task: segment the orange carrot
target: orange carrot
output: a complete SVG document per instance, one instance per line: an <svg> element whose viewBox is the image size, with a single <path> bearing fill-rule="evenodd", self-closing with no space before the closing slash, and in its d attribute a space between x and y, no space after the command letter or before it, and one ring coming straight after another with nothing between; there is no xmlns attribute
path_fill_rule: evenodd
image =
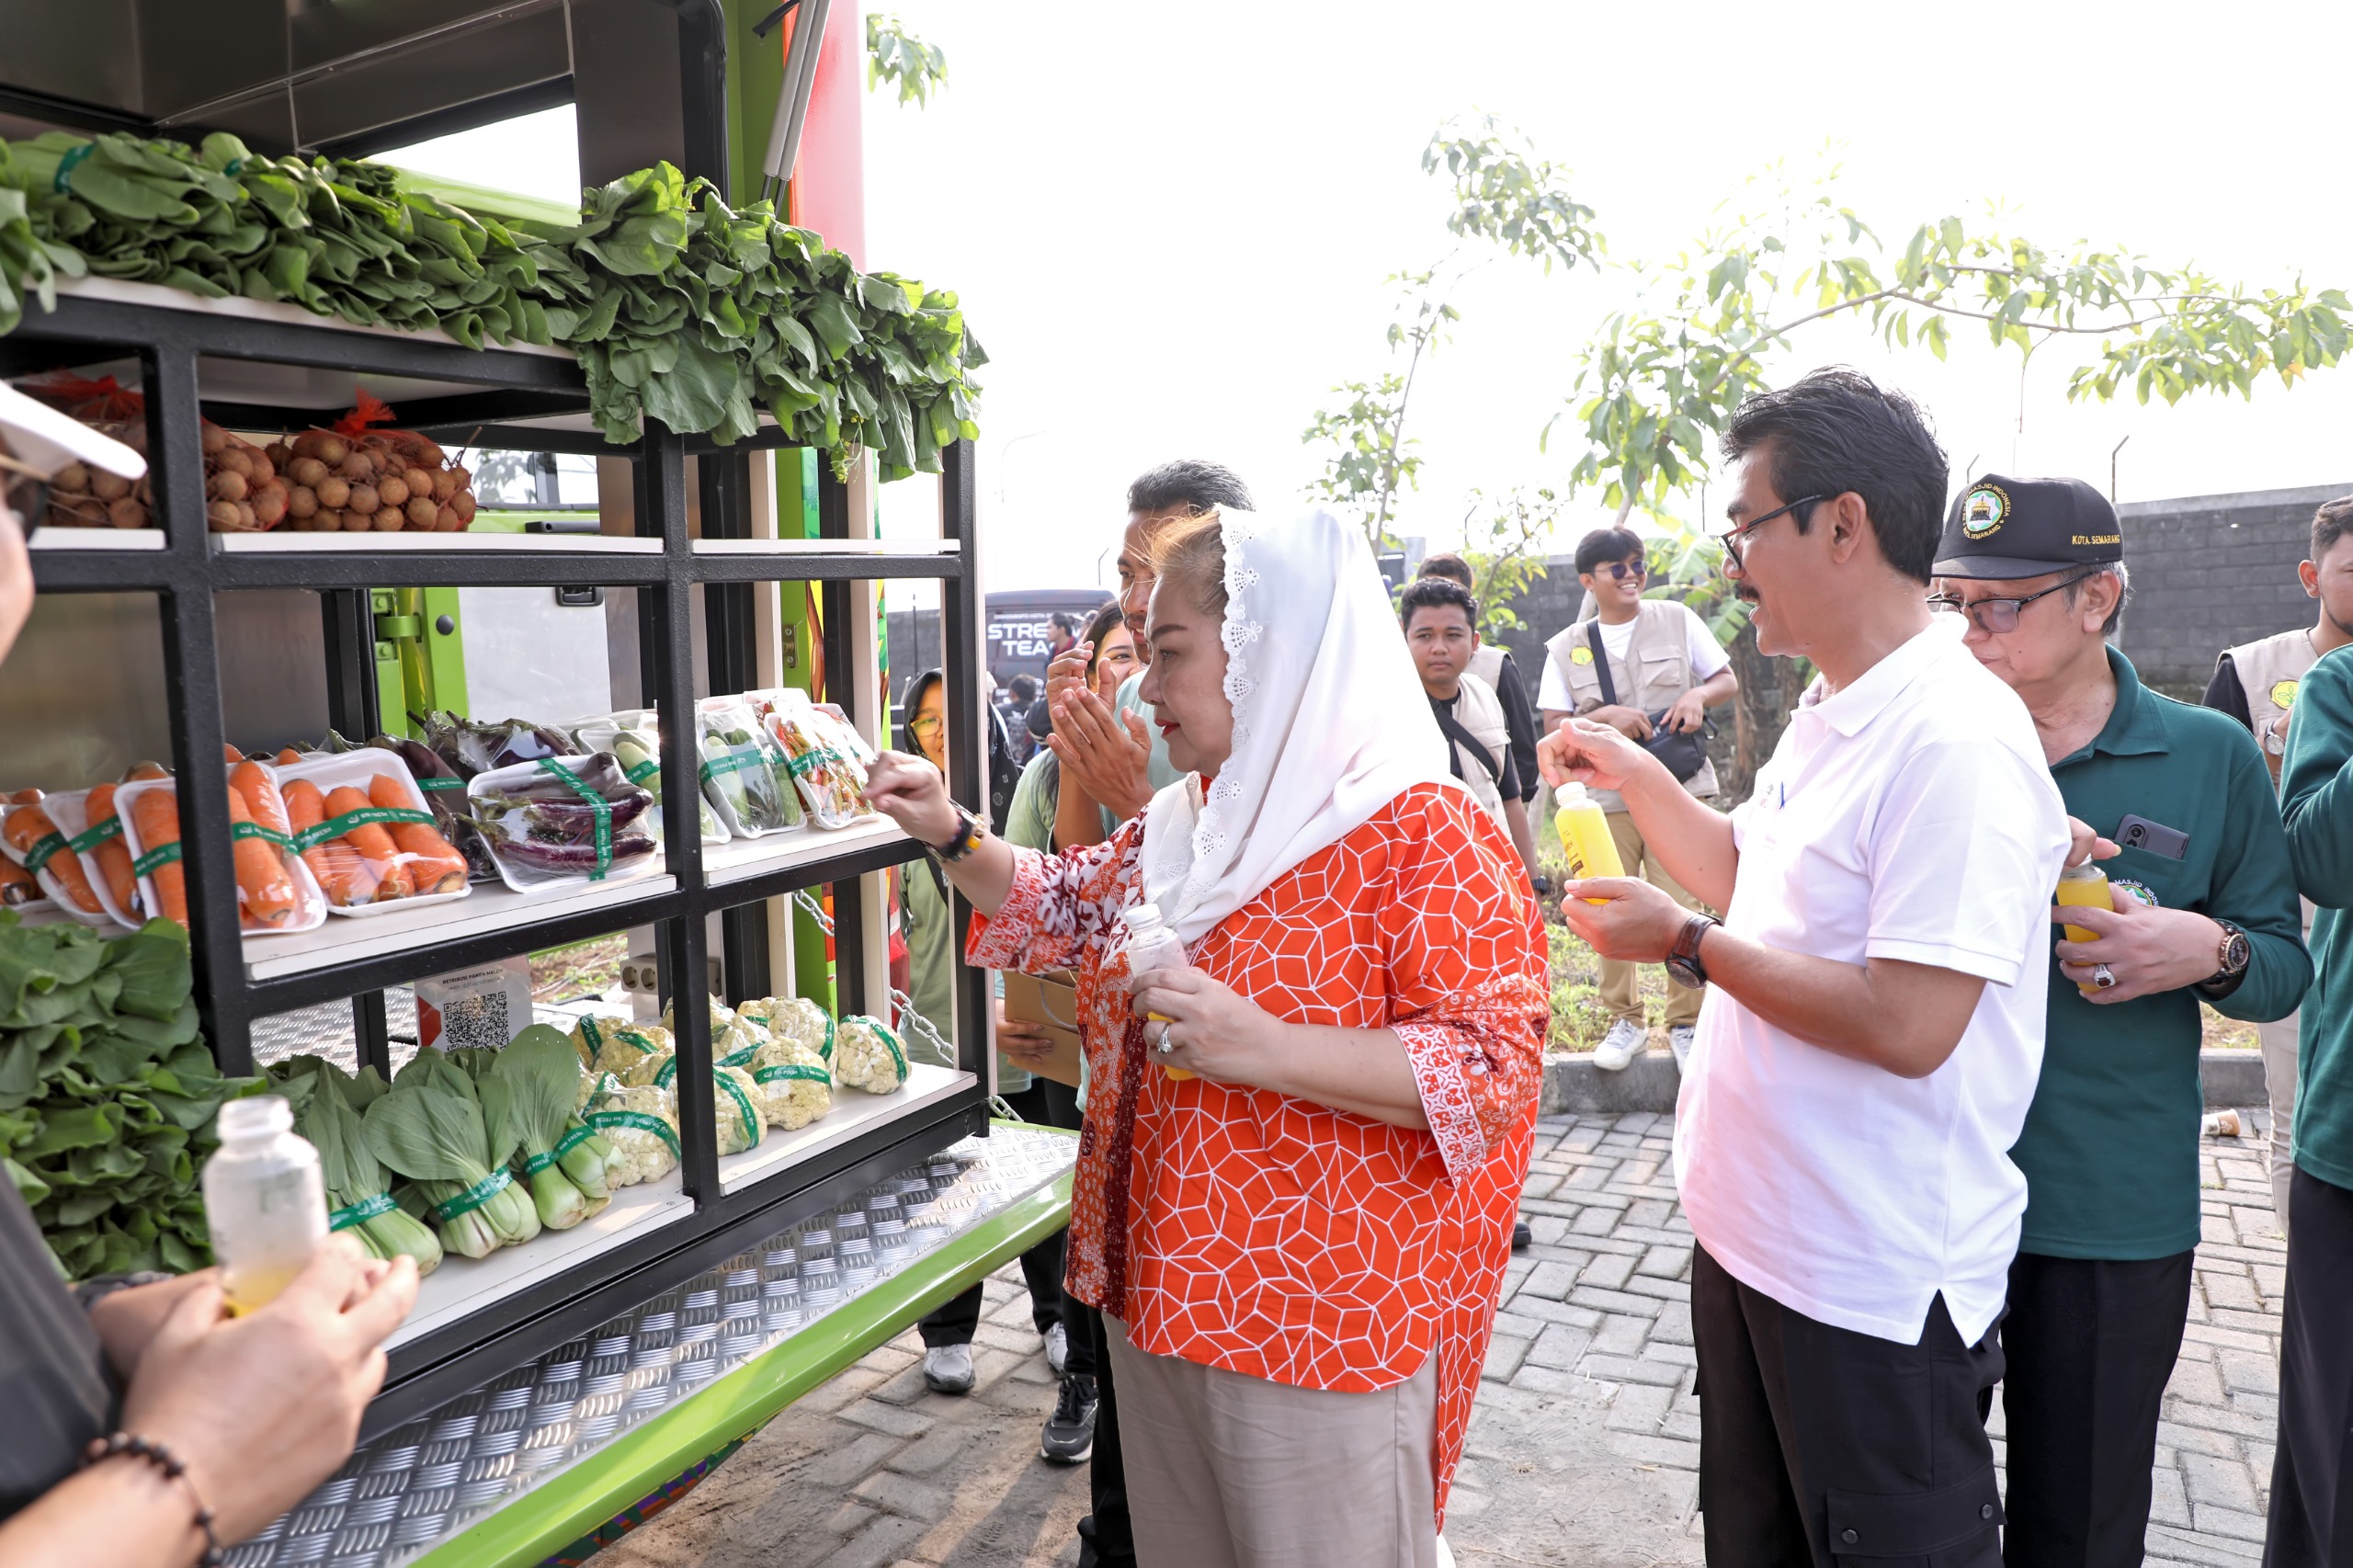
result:
<svg viewBox="0 0 2353 1568"><path fill-rule="evenodd" d="M376 896L378 880L354 847L340 838L313 846L301 852L333 905L347 908L368 903ZM283 791L290 829L298 835L316 825L325 818L324 800L316 785L306 779L290 783Z"/></svg>
<svg viewBox="0 0 2353 1568"><path fill-rule="evenodd" d="M459 891L466 885L469 872L465 859L431 824L390 824L391 837L401 850L415 858L406 867L418 893L437 893ZM414 801L392 776L380 773L370 778L369 802L380 808L414 809Z"/></svg>
<svg viewBox="0 0 2353 1568"><path fill-rule="evenodd" d="M119 833L100 843L93 853L118 908L136 921L144 917L138 885L129 850ZM85 802L90 827L95 829L116 818L115 796L117 786L110 783L93 788Z"/></svg>
<svg viewBox="0 0 2353 1568"><path fill-rule="evenodd" d="M409 897L415 891L412 875L401 852L382 825L370 823L353 827L342 837L357 850L381 881L376 897L380 901ZM343 786L331 790L326 798L326 812L330 819L369 809L369 799L354 787Z"/></svg>
<svg viewBox="0 0 2353 1568"><path fill-rule="evenodd" d="M285 803L277 784L259 764L249 760L238 765L231 773L230 785L234 791L242 795L254 821L274 832L284 834L289 831Z"/></svg>
<svg viewBox="0 0 2353 1568"><path fill-rule="evenodd" d="M12 860L0 856L0 906L13 907L31 903L47 896L35 878Z"/></svg>
<svg viewBox="0 0 2353 1568"><path fill-rule="evenodd" d="M122 777L120 783L164 778L169 777L168 771L153 761L142 761L132 766Z"/></svg>
<svg viewBox="0 0 2353 1568"><path fill-rule="evenodd" d="M254 824L255 818L240 790L230 789L227 801L233 829L233 850L244 924L253 928L270 929L290 924L299 910L296 890L276 846L262 837L235 835L233 829L240 824Z"/></svg>
<svg viewBox="0 0 2353 1568"><path fill-rule="evenodd" d="M37 804L43 799L43 791L37 789L28 789L11 792L0 797L0 802L11 806L20 806Z"/></svg>
<svg viewBox="0 0 2353 1568"><path fill-rule="evenodd" d="M166 845L177 845L181 836L175 792L170 790L152 790L142 792L133 804L133 819L141 844L148 853ZM161 915L187 927L188 920L184 869L177 860L156 866L150 875Z"/></svg>
<svg viewBox="0 0 2353 1568"><path fill-rule="evenodd" d="M232 744L223 744L223 761L233 767L245 760L244 754Z"/></svg>
<svg viewBox="0 0 2353 1568"><path fill-rule="evenodd" d="M104 909L89 883L76 854L62 842L63 836L45 810L38 805L20 805L10 811L1 832L20 858L29 856L46 838L59 839L41 867L50 872L71 903L85 914L103 915Z"/></svg>
<svg viewBox="0 0 2353 1568"><path fill-rule="evenodd" d="M302 760L301 754L293 748L282 748L274 760L280 766L292 765Z"/></svg>

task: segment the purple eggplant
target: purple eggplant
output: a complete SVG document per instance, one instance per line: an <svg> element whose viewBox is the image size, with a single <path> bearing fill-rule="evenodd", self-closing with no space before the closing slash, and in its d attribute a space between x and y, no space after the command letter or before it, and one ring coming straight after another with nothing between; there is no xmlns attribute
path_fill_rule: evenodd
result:
<svg viewBox="0 0 2353 1568"><path fill-rule="evenodd" d="M560 876L578 876L595 872L599 858L593 839L551 844L511 834L496 823L483 823L480 828L495 846L499 855L516 865ZM642 833L614 836L609 846L609 864L617 867L655 851L655 843Z"/></svg>

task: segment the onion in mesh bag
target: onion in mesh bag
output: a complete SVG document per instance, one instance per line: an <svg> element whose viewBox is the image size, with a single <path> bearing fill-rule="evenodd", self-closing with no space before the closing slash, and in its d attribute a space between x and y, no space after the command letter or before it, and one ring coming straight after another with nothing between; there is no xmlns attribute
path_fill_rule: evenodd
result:
<svg viewBox="0 0 2353 1568"><path fill-rule="evenodd" d="M908 1066L904 1047L894 1031L880 1020L869 1016L854 1016L841 1019L836 1028L834 1065L838 1081L844 1085L880 1095L895 1092L907 1079Z"/></svg>

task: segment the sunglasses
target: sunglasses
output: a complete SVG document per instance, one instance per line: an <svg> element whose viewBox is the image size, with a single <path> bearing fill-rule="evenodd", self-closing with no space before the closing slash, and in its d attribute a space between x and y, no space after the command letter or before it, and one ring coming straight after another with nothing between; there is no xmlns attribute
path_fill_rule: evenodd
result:
<svg viewBox="0 0 2353 1568"><path fill-rule="evenodd" d="M2023 607L2085 581L2098 571L2095 569L2075 574L2049 587L2028 596L2013 597L1987 597L1967 602L1949 595L1931 597L1927 602L1936 612L1966 614L1978 629L1990 634L2002 634L2016 631Z"/></svg>
<svg viewBox="0 0 2353 1568"><path fill-rule="evenodd" d="M1618 562L1597 566L1590 574L1597 578L1606 574L1619 582L1646 580L1648 573L1646 563L1642 562Z"/></svg>

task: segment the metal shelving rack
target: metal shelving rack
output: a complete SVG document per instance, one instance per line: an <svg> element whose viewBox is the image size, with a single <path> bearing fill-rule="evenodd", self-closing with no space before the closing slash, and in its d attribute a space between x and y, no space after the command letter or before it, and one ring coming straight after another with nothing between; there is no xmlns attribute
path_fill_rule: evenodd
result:
<svg viewBox="0 0 2353 1568"><path fill-rule="evenodd" d="M543 351L467 348L444 338L160 306L66 295L0 342L0 374L13 376L132 356L141 364L163 549L38 549L33 557L39 592L153 593L158 598L183 827L195 981L208 1039L225 1071L250 1072L254 1019L343 997L354 998L362 1055L382 1060L382 987L631 926L654 926L665 998L706 974L706 918L720 915L734 995L750 969L756 994L766 989L765 949L752 939L763 900L830 883L837 911L836 999L842 1014L882 1010L885 998L867 996L858 877L917 857L919 846L897 836L713 886L706 878L692 788L665 790L666 880L627 900L257 982L249 978L237 915L224 770L215 765L224 740L214 595L251 587L314 589L323 602L331 723L348 734L376 732L369 589L415 585L626 585L638 596L643 695L665 713L662 767L671 781L697 777L692 596L702 587L712 689L739 690L750 664L750 584L813 580L822 586L828 670L851 670L851 585L890 576L940 579L946 646L972 651L949 662L950 790L966 802L983 800L973 452L961 440L944 453L939 547L912 551L851 537L848 493L821 462L820 540L749 540L742 499L748 450L785 445L775 430L728 449L649 424L638 443L612 446L595 434L514 423L586 412L585 383L570 357ZM207 530L199 414L243 430L300 429L319 420L320 409L205 403L200 363L223 358L464 384L475 391L402 401L404 425L481 445L624 458L633 465L636 528L658 551L569 549L559 536L507 551L390 545L238 551ZM987 1132L986 975L960 966L956 993L959 1067L972 1077L954 1093L815 1151L778 1175L722 1192L714 1131L708 1012L677 1008L684 1218L644 1227L550 1279L522 1287L484 1310L399 1346L365 1430L382 1430L708 1268L755 1237L793 1222L966 1135ZM699 457L705 540L735 536L719 550L699 550L688 530L688 457ZM881 692L840 693L859 706L883 700Z"/></svg>

